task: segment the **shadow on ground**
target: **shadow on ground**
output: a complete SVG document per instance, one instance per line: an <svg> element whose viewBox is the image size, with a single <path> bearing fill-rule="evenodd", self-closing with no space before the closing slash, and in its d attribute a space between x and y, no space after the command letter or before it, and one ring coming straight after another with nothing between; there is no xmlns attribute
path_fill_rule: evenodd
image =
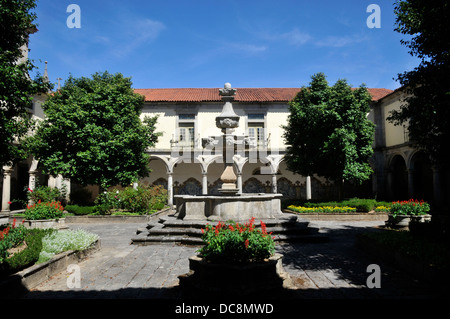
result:
<svg viewBox="0 0 450 319"><path fill-rule="evenodd" d="M322 243L280 243L277 247L277 252L284 254L283 267L291 276L292 281L296 289L288 289L244 297L239 297L239 301L248 300L279 300L302 299L360 299L441 298L442 296L422 282L392 267L370 253L355 247L355 235L362 232L375 231L382 231L373 227L364 227L343 225L338 227L322 227L321 232L329 235L329 241ZM111 291L105 290L98 291L92 290L86 291L74 289L70 291L30 291L25 295L25 299L136 299L175 300L234 300L235 296L214 295L191 291L182 291L179 286L168 288L125 288ZM371 273L367 271L367 267L372 264L377 264L381 270L381 288L367 288L367 280Z"/></svg>

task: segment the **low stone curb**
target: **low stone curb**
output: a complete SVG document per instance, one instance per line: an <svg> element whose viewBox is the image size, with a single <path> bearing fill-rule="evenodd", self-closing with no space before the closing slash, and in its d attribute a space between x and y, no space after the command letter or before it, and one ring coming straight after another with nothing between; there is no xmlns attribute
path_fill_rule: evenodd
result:
<svg viewBox="0 0 450 319"><path fill-rule="evenodd" d="M147 222L151 220L156 216L167 213L172 209L167 208L154 213L150 215L128 216L130 215L90 215L68 216L64 217L66 224L71 223L139 223L143 223ZM20 224L24 218L12 214L7 217L9 220L6 222L12 223L13 220L16 219L16 224Z"/></svg>
<svg viewBox="0 0 450 319"><path fill-rule="evenodd" d="M66 270L69 265L78 263L100 249L101 245L98 239L93 246L83 251L77 251L73 250L64 252L54 256L51 260L41 264L37 264L11 275L0 282L0 298L5 299L11 299L19 297L54 275Z"/></svg>
<svg viewBox="0 0 450 319"><path fill-rule="evenodd" d="M355 213L301 213L289 210L290 209L284 209L283 212L295 214L302 218L309 220L326 221L388 221L388 213L381 212Z"/></svg>

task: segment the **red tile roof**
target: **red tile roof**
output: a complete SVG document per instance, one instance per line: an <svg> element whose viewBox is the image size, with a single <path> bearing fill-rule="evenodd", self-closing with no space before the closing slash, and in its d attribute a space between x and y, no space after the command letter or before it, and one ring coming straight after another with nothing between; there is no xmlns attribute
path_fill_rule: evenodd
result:
<svg viewBox="0 0 450 319"><path fill-rule="evenodd" d="M161 89L134 89L135 92L145 96L145 101L150 102L220 102L221 98L219 94L219 88L165 88ZM300 88L238 88L235 97L235 101L242 102L289 102L298 92ZM372 96L372 100L376 101L389 94L393 91L392 90L380 88L368 88L369 92Z"/></svg>

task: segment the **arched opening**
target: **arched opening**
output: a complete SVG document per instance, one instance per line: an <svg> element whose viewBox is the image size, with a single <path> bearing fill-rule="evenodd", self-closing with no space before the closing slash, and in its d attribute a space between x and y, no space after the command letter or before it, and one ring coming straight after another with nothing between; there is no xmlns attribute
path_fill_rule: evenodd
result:
<svg viewBox="0 0 450 319"><path fill-rule="evenodd" d="M408 197L408 176L407 167L405 161L402 156L397 155L392 159L390 167L392 176L391 190L392 198L394 200L406 200Z"/></svg>
<svg viewBox="0 0 450 319"><path fill-rule="evenodd" d="M413 171L413 180L414 194L414 198L418 199L422 199L426 201L433 201L433 173L429 157L425 153L421 152L417 152L411 159L411 167Z"/></svg>

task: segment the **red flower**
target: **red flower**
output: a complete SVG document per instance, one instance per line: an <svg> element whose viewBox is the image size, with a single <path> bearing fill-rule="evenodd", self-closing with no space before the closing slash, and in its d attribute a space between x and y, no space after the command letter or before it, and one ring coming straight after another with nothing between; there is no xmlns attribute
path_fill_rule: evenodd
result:
<svg viewBox="0 0 450 319"><path fill-rule="evenodd" d="M33 191L31 188L28 188L29 193L30 192L34 192Z"/></svg>
<svg viewBox="0 0 450 319"><path fill-rule="evenodd" d="M11 205L13 203L10 201L8 201L8 205Z"/></svg>
<svg viewBox="0 0 450 319"><path fill-rule="evenodd" d="M266 227L265 223L262 221L260 221L262 232L263 234L267 234Z"/></svg>
<svg viewBox="0 0 450 319"><path fill-rule="evenodd" d="M247 238L244 243L246 249L247 249L249 245L249 241Z"/></svg>

